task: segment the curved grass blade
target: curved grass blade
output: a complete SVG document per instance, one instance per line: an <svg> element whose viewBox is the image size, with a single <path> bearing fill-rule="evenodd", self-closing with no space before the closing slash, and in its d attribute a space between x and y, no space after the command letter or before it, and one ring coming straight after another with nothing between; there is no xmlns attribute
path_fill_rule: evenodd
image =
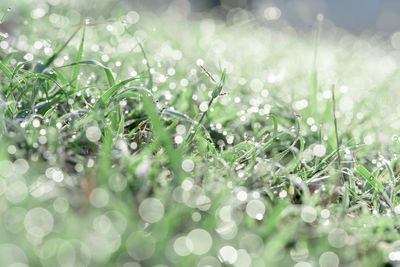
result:
<svg viewBox="0 0 400 267"><path fill-rule="evenodd" d="M95 108L104 108L108 107L108 106L111 101L112 96L116 93L117 93L117 91L130 82L138 79L137 77L133 77L128 79L127 79L113 86L103 94L100 98L96 103L94 107Z"/></svg>
<svg viewBox="0 0 400 267"><path fill-rule="evenodd" d="M89 60L85 61L82 61L76 62L66 65L61 66L56 69L62 68L74 66L79 65L92 65L102 67L106 75L108 82L109 86L114 86L115 84L115 82L111 69L105 66L99 62L95 60Z"/></svg>
<svg viewBox="0 0 400 267"><path fill-rule="evenodd" d="M130 92L143 92L147 94L153 98L154 101L154 96L149 89L146 88L141 86L133 86L125 89L120 92L117 93L117 96L122 96L127 93Z"/></svg>
<svg viewBox="0 0 400 267"><path fill-rule="evenodd" d="M62 87L67 86L68 82L66 78L61 74L61 72L56 69L52 69L52 72L53 70L60 81L62 85Z"/></svg>
<svg viewBox="0 0 400 267"><path fill-rule="evenodd" d="M13 74L12 73L4 64L0 62L0 69L7 77L7 78L11 79L13 78Z"/></svg>
<svg viewBox="0 0 400 267"><path fill-rule="evenodd" d="M161 114L164 115L166 115L170 117L174 117L185 121L191 124L197 124L197 122L196 122L189 117L188 115L184 114L174 111L166 109L164 109Z"/></svg>
<svg viewBox="0 0 400 267"><path fill-rule="evenodd" d="M357 171L369 184L379 192L382 193L385 188L363 165L359 165L355 167Z"/></svg>
<svg viewBox="0 0 400 267"><path fill-rule="evenodd" d="M22 68L25 66L26 62L21 62L23 63L19 63L15 68L13 72L12 76L13 80L14 78L18 73L21 69Z"/></svg>
<svg viewBox="0 0 400 267"><path fill-rule="evenodd" d="M11 10L9 7L6 12L1 16L0 20L0 24L2 24L4 22L5 18L7 15Z"/></svg>

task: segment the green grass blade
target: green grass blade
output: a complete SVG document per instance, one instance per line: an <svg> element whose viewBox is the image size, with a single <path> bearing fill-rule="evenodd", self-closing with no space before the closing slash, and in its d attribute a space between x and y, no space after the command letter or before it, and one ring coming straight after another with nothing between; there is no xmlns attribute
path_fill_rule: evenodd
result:
<svg viewBox="0 0 400 267"><path fill-rule="evenodd" d="M179 178L181 171L181 161L182 163L181 155L175 151L173 144L168 132L163 125L155 105L151 97L144 93L143 98L143 102L144 108L150 121L152 126L152 130L155 137L161 143L164 148L170 165L175 175L175 178Z"/></svg>
<svg viewBox="0 0 400 267"><path fill-rule="evenodd" d="M149 78L148 85L148 89L151 90L152 90L153 86L153 80L151 70L150 64L145 51L143 46L141 42L138 41L139 46L141 50L143 57L146 61L146 65L148 74L149 75L148 80Z"/></svg>
<svg viewBox="0 0 400 267"><path fill-rule="evenodd" d="M6 78L12 79L13 77L13 75L11 71L2 63L0 63L0 70L8 77Z"/></svg>
<svg viewBox="0 0 400 267"><path fill-rule="evenodd" d="M58 67L58 69L68 67L80 65L92 65L100 67L103 69L106 75L106 77L108 81L109 86L114 86L115 84L115 82L111 69L105 66L99 62L95 60L85 60L87 61L82 61L76 62Z"/></svg>
<svg viewBox="0 0 400 267"><path fill-rule="evenodd" d="M124 130L124 122L125 124L124 116L123 112L120 112L120 121L117 133L118 135L119 136L123 134Z"/></svg>
<svg viewBox="0 0 400 267"><path fill-rule="evenodd" d="M11 10L9 7L6 12L3 12L5 13L1 16L0 20L0 24L2 24L4 21L7 15Z"/></svg>
<svg viewBox="0 0 400 267"><path fill-rule="evenodd" d="M224 85L226 76L226 71L228 70L224 69L222 74L221 77L220 82L213 91L212 94L212 98L216 98L220 95Z"/></svg>
<svg viewBox="0 0 400 267"><path fill-rule="evenodd" d="M369 184L379 192L381 192L384 190L384 186L378 181L377 180L363 165L358 165L356 168L356 169L361 176L365 179L366 179Z"/></svg>
<svg viewBox="0 0 400 267"><path fill-rule="evenodd" d="M83 26L83 28L81 40L76 58L75 62L79 62L82 61L83 52L84 48L85 36L86 30L86 26ZM80 71L80 64L76 64L74 67L71 84L72 88L76 88L78 82L78 78Z"/></svg>
<svg viewBox="0 0 400 267"><path fill-rule="evenodd" d="M43 66L44 68L42 70L45 68L49 67L50 65L60 54L67 46L70 42L75 36L78 33L82 26L79 26L66 42L49 58L44 61Z"/></svg>
<svg viewBox="0 0 400 267"><path fill-rule="evenodd" d="M111 101L111 97L120 89L127 84L132 81L137 80L136 76L131 78L127 79L113 86L102 95L95 105L95 108L107 108Z"/></svg>

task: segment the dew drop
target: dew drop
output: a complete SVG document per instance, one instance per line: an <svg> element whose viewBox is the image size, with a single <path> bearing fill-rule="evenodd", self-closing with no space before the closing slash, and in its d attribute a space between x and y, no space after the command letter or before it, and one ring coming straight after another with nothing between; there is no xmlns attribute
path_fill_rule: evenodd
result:
<svg viewBox="0 0 400 267"><path fill-rule="evenodd" d="M144 200L143 200L139 206L139 214L143 220L149 223L154 223L159 221L163 218L164 214L164 207L160 200L155 198L148 198Z"/></svg>
<svg viewBox="0 0 400 267"><path fill-rule="evenodd" d="M191 252L196 255L202 255L206 253L210 250L212 245L212 241L213 241L211 236L206 230L202 229L198 229L192 230L187 236L188 240L189 239L193 245L191 249Z"/></svg>

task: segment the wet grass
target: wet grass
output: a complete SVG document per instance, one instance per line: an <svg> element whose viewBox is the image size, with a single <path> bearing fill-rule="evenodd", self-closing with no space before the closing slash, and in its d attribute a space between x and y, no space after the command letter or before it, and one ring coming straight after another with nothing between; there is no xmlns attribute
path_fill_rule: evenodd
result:
<svg viewBox="0 0 400 267"><path fill-rule="evenodd" d="M26 0L26 6L14 8L1 22L11 20L19 26L18 35L0 39L0 266L20 263L24 266L210 266L379 266L396 263L400 258L398 223L399 204L398 115L399 54L390 47L382 36L356 37L334 30L318 30L316 34L295 33L291 28L274 29L259 19L239 13L241 20L227 23L216 20L204 19L183 23L179 18L161 17L114 8L109 19L99 18L67 17L60 14L66 7L54 5L42 15ZM30 16L25 13L30 4L34 10Z"/></svg>

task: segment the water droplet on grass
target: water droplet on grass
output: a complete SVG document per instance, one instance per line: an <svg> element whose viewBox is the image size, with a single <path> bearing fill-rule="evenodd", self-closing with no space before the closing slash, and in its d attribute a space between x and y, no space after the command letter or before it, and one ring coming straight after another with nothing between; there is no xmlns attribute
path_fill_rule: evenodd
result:
<svg viewBox="0 0 400 267"><path fill-rule="evenodd" d="M8 146L8 150L7 148L8 153L12 155L16 153L17 152L17 148L13 145Z"/></svg>
<svg viewBox="0 0 400 267"><path fill-rule="evenodd" d="M326 149L324 145L320 144L316 144L313 149L313 154L318 157L323 157L326 153Z"/></svg>
<svg viewBox="0 0 400 267"><path fill-rule="evenodd" d="M252 218L256 218L254 219L260 220L263 218L265 211L265 207L264 203L260 200L256 199L252 199L254 200L249 201L246 206L246 213Z"/></svg>
<svg viewBox="0 0 400 267"><path fill-rule="evenodd" d="M193 170L195 166L194 162L190 159L185 159L182 163L182 168L185 172L189 172L193 171Z"/></svg>
<svg viewBox="0 0 400 267"><path fill-rule="evenodd" d="M182 256L188 256L191 252L193 249L193 245L192 241L185 236L181 236L177 238L176 238L173 245L174 250L177 255Z"/></svg>
<svg viewBox="0 0 400 267"><path fill-rule="evenodd" d="M218 225L215 230L223 239L230 240L234 238L237 234L238 229L236 223L233 221L225 221L227 222L223 222Z"/></svg>
<svg viewBox="0 0 400 267"><path fill-rule="evenodd" d="M208 109L208 103L206 102L202 102L199 107L200 111L202 112L206 112Z"/></svg>
<svg viewBox="0 0 400 267"><path fill-rule="evenodd" d="M337 248L341 248L345 246L347 241L348 236L346 232L342 229L338 228L337 229L333 229L333 230L329 232L328 237L328 241L331 246Z"/></svg>
<svg viewBox="0 0 400 267"><path fill-rule="evenodd" d="M101 133L100 129L96 126L91 126L87 128L86 132L86 136L89 141L94 142L94 143L99 141L101 137Z"/></svg>
<svg viewBox="0 0 400 267"><path fill-rule="evenodd" d="M339 258L334 252L328 251L329 252L325 252L320 256L319 261L319 263L321 267L338 267L339 265Z"/></svg>
<svg viewBox="0 0 400 267"><path fill-rule="evenodd" d="M36 237L43 237L47 235L52 231L54 222L54 219L51 213L47 210L43 208L32 208L25 216L24 221L24 225L27 232L32 235Z"/></svg>
<svg viewBox="0 0 400 267"><path fill-rule="evenodd" d="M174 140L176 144L181 144L183 141L183 137L179 135L175 136Z"/></svg>
<svg viewBox="0 0 400 267"><path fill-rule="evenodd" d="M320 215L321 213L321 217L325 219L329 218L330 214L330 211L326 209L322 209L324 210L321 210Z"/></svg>
<svg viewBox="0 0 400 267"><path fill-rule="evenodd" d="M128 238L126 242L126 247L128 254L136 260L142 261L150 258L153 254L155 250L156 244L156 242L152 236L143 232L136 232L131 234Z"/></svg>
<svg viewBox="0 0 400 267"><path fill-rule="evenodd" d="M53 208L59 213L64 213L68 210L69 206L69 202L65 198L59 197L58 198L54 200L53 204Z"/></svg>
<svg viewBox="0 0 400 267"><path fill-rule="evenodd" d="M236 196L238 200L243 202L247 200L247 192L245 191L241 191L237 192Z"/></svg>
<svg viewBox="0 0 400 267"><path fill-rule="evenodd" d="M317 212L314 207L308 206L304 206L301 212L301 217L304 222L311 223L315 221L317 217Z"/></svg>
<svg viewBox="0 0 400 267"><path fill-rule="evenodd" d="M219 250L218 257L222 263L234 264L236 261L238 257L237 251L234 247L230 246L224 246Z"/></svg>
<svg viewBox="0 0 400 267"><path fill-rule="evenodd" d="M105 189L99 188L95 188L91 193L89 198L90 202L94 207L99 208L105 207L108 204L109 200L109 194Z"/></svg>
<svg viewBox="0 0 400 267"><path fill-rule="evenodd" d="M202 255L206 253L211 249L213 241L211 236L206 230L202 229L198 229L192 230L187 236L188 239L192 242L193 246L191 249L191 252L196 255Z"/></svg>
<svg viewBox="0 0 400 267"><path fill-rule="evenodd" d="M139 210L139 214L143 220L149 223L154 223L159 221L163 218L164 214L164 206L159 199L153 198L148 198L144 200L140 203Z"/></svg>
<svg viewBox="0 0 400 267"><path fill-rule="evenodd" d="M312 265L310 263L302 261L303 262L299 262L294 265L294 267L312 267Z"/></svg>

